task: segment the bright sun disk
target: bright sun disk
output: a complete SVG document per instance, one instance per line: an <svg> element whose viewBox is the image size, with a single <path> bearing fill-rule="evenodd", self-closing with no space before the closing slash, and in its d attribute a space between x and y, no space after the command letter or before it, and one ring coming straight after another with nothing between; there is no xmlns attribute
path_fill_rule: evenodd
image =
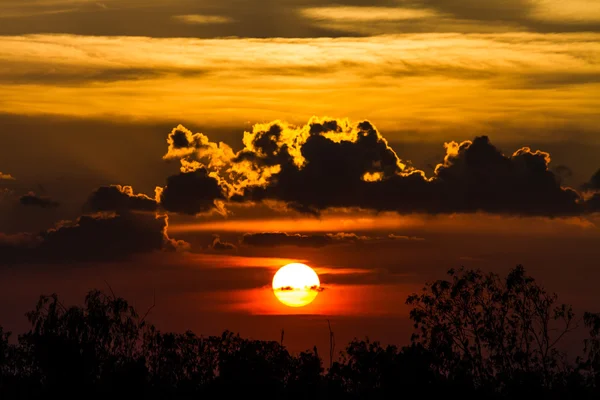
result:
<svg viewBox="0 0 600 400"><path fill-rule="evenodd" d="M299 263L293 263L284 266L277 271L273 278L272 286L275 295L279 301L288 306L295 307L301 307L310 304L316 297L320 289L320 281L316 272L307 265Z"/></svg>

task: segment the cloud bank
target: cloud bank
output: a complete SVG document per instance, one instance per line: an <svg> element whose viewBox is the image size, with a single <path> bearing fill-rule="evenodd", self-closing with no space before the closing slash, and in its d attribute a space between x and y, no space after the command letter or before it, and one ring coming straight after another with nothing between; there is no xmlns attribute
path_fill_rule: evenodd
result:
<svg viewBox="0 0 600 400"><path fill-rule="evenodd" d="M387 140L371 122L312 117L305 125L298 126L279 120L255 125L243 135L243 147L237 151L223 142L212 142L205 134L193 132L180 125L168 134L164 160L179 163L180 172L166 178L162 186L157 186L153 197L135 192L131 186L121 185L102 186L90 194L84 207L84 214L76 220L59 222L55 228L36 233L4 235L0 238L0 251L3 265L21 263L102 261L126 258L135 254L188 249L190 244L168 237L168 214L195 216L216 213L227 216L233 206L251 207L258 204L317 217L326 211L357 211L392 212L398 215L417 214L469 214L482 212L502 216L541 217L583 216L600 211L600 172L596 173L580 190L563 186L560 177L571 170L566 166L552 167L550 153L523 147L507 156L484 135L467 141L444 143L446 153L429 176L391 148ZM391 234L386 237L370 237L347 233L307 234L276 232L245 233L239 245L253 247L297 246L317 248L339 244L362 243L385 240L419 240L419 238ZM30 193L20 198L20 204L45 208L55 207L59 204L48 198ZM208 250L235 251L238 247L215 236Z"/></svg>
<svg viewBox="0 0 600 400"><path fill-rule="evenodd" d="M291 209L304 213L316 215L327 209L354 208L384 212L439 214L485 212L495 214L527 216L568 216L585 214L597 210L580 191L560 185L561 178L552 171L550 154L524 147L506 156L484 135L469 141L445 143L446 155L436 167L432 177L411 166L410 162L400 158L373 124L368 121L353 123L347 120L314 117L306 125L297 126L281 121L255 125L243 138L244 148L237 152L224 143L212 143L205 134L191 132L180 125L169 134L166 159L180 159L182 172L169 178L161 196L161 204L166 211L194 214L223 207L223 202L253 203L271 201L282 202Z"/></svg>
<svg viewBox="0 0 600 400"><path fill-rule="evenodd" d="M175 251L186 247L186 243L169 238L167 233L168 219L167 215L159 215L124 212L120 214L102 213L82 216L75 221L61 221L53 228L37 233L24 233L12 235L0 234L0 265L11 265L27 263L34 264L89 262L101 262L125 259L136 254L151 253L157 251Z"/></svg>
<svg viewBox="0 0 600 400"><path fill-rule="evenodd" d="M239 128L241 121L269 121L280 118L296 124L302 124L313 115L342 115L357 120L368 118L387 132L399 129L413 137L432 142L453 138L455 133L469 130L488 133L498 140L521 138L524 130L552 140L582 136L591 142L598 143L599 109L600 61L600 33L539 34L522 32L482 33L439 33L406 33L365 38L341 38L287 39L279 38L245 39L240 38L210 39L52 35L0 36L0 59L5 68L0 69L0 112L14 114L58 115L68 117L132 120L181 122L200 121L203 126ZM351 25L367 26L371 23L349 21ZM158 90L163 101L155 101Z"/></svg>
<svg viewBox="0 0 600 400"><path fill-rule="evenodd" d="M48 197L38 195L33 192L29 192L29 193L20 197L19 200L20 204L27 206L31 206L43 208L56 208L61 204L55 201Z"/></svg>

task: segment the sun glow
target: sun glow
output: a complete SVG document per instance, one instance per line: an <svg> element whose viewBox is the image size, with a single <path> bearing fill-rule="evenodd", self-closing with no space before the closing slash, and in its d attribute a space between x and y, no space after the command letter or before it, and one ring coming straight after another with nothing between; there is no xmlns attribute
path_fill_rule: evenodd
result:
<svg viewBox="0 0 600 400"><path fill-rule="evenodd" d="M278 270L273 279L272 285L274 294L281 303L291 307L300 307L305 306L313 302L321 288L319 278L316 272L307 265L299 263L293 263L284 266Z"/></svg>

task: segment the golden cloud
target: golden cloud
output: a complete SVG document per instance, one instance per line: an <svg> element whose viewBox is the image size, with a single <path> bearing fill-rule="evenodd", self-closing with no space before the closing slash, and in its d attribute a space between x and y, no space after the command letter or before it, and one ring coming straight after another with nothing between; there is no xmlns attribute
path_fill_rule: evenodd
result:
<svg viewBox="0 0 600 400"><path fill-rule="evenodd" d="M471 128L480 130L491 124L541 130L557 126L571 126L582 132L595 132L600 121L596 111L600 106L600 98L594 94L600 90L600 33L547 34L519 33L491 34L429 34L395 35L365 38L271 39L167 39L136 37L91 37L64 35L5 36L0 38L0 62L7 67L0 71L0 112L63 115L85 117L105 117L153 120L201 120L205 125L226 126L238 125L238 121L268 121L281 119L294 123L304 122L313 115L344 115L355 120L365 118L375 120L381 129L414 131L429 137L442 130Z"/></svg>
<svg viewBox="0 0 600 400"><path fill-rule="evenodd" d="M175 19L184 23L191 24L220 24L233 22L233 19L227 17L215 15L188 14L186 15L179 15L172 17Z"/></svg>

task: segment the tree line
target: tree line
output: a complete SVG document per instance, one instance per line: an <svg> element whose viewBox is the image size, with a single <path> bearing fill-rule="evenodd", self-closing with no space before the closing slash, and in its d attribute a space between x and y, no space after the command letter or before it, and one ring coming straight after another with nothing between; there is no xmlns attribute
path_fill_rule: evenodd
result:
<svg viewBox="0 0 600 400"><path fill-rule="evenodd" d="M455 396L467 399L591 399L600 397L600 314L586 313L579 320L569 306L557 303L557 295L547 292L519 265L505 277L476 270L450 270L446 279L427 284L422 292L408 297L415 329L410 345L399 347L368 340L353 340L326 370L317 348L293 355L279 342L246 339L228 331L219 336L201 337L192 332L176 333L159 331L122 298L97 290L88 293L83 306L65 307L56 295L41 296L34 310L26 314L31 326L29 331L18 336L17 344L9 340L10 334L0 327L0 399L45 398L49 396L99 398L110 396L158 399L190 399L235 396L259 396L264 399L384 399L415 395L424 398ZM590 332L582 345L582 352L574 361L560 350L560 343L581 324Z"/></svg>

